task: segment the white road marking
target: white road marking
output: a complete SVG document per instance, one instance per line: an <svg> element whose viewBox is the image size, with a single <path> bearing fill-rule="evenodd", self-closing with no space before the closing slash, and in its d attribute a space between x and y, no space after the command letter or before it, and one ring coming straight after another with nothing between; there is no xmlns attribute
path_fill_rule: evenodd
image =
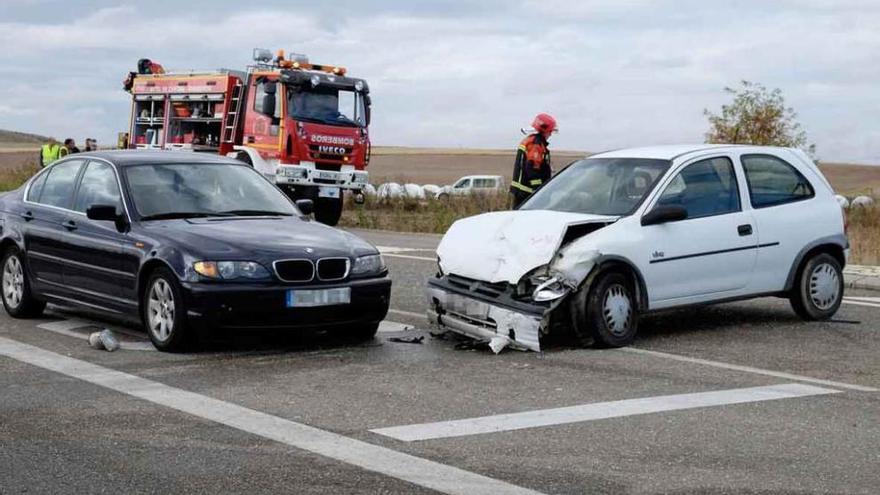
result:
<svg viewBox="0 0 880 495"><path fill-rule="evenodd" d="M809 383L866 392L877 392L878 389L870 387L826 380L788 373L714 361L637 348L631 347L620 348L619 351L648 355L678 361L705 365L720 368L744 372Z"/></svg>
<svg viewBox="0 0 880 495"><path fill-rule="evenodd" d="M852 300L845 298L841 301L845 304L864 306L869 307L880 308L880 303L876 303L856 300Z"/></svg>
<svg viewBox="0 0 880 495"><path fill-rule="evenodd" d="M426 313L419 313L401 310L393 309L389 309L388 312L399 315L404 316L416 318L423 319L427 318Z"/></svg>
<svg viewBox="0 0 880 495"><path fill-rule="evenodd" d="M422 424L375 429L372 432L407 442L434 439L465 436L565 424L689 409L775 400L837 393L841 391L800 384L781 384L776 385L696 393L640 398L588 404L574 406Z"/></svg>
<svg viewBox="0 0 880 495"><path fill-rule="evenodd" d="M92 322L75 319L70 319L43 323L37 325L37 327L55 333L83 340L88 341L88 334L74 331L74 329L90 326L102 326L97 322ZM120 349L126 350L149 351L157 351L150 341L133 342L120 341ZM112 329L112 331L135 337L146 338L143 334L139 336L129 332L123 332L118 329Z"/></svg>
<svg viewBox="0 0 880 495"><path fill-rule="evenodd" d="M854 296L847 296L843 298L845 299L843 300L853 300L867 302L872 302L880 304L880 297L876 297Z"/></svg>
<svg viewBox="0 0 880 495"><path fill-rule="evenodd" d="M443 493L467 495L475 494L490 495L540 495L540 493L468 471L357 440L227 402L65 356L12 340L0 337L0 355L129 395L155 404L173 409L294 447Z"/></svg>
<svg viewBox="0 0 880 495"><path fill-rule="evenodd" d="M386 320L383 320L379 326L378 332L383 333L397 332L406 331L410 330L414 328L413 326Z"/></svg>
<svg viewBox="0 0 880 495"><path fill-rule="evenodd" d="M382 256L387 257L407 259L419 260L423 261L436 262L436 258L433 258L416 256L400 254L393 254L383 253Z"/></svg>

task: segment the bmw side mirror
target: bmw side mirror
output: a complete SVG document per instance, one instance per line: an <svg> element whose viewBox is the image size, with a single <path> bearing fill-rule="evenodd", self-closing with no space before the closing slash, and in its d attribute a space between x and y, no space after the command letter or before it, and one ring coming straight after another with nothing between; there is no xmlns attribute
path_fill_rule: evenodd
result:
<svg viewBox="0 0 880 495"><path fill-rule="evenodd" d="M314 202L310 199L301 199L295 201L296 207L300 210L303 215L308 216L312 214L314 210Z"/></svg>
<svg viewBox="0 0 880 495"><path fill-rule="evenodd" d="M113 205L98 205L93 205L87 208L86 213L87 218L91 220L102 221L110 221L114 222L116 229L120 232L124 232L128 227L126 216L118 212L117 206Z"/></svg>
<svg viewBox="0 0 880 495"><path fill-rule="evenodd" d="M86 213L87 218L91 220L104 221L116 221L119 217L116 206L112 205L93 205L87 208Z"/></svg>
<svg viewBox="0 0 880 495"><path fill-rule="evenodd" d="M684 220L688 218L687 210L683 207L678 205L661 205L654 208L642 217L641 221L641 225L646 226Z"/></svg>

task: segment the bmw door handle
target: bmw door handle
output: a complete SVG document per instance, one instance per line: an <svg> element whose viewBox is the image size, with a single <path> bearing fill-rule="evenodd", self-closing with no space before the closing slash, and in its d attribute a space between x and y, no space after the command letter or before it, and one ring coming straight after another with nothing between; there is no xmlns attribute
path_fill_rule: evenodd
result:
<svg viewBox="0 0 880 495"><path fill-rule="evenodd" d="M22 212L21 217L27 222L28 222L34 219L34 215L31 211L27 211L23 213Z"/></svg>
<svg viewBox="0 0 880 495"><path fill-rule="evenodd" d="M77 229L76 221L75 223L73 220L69 220L61 224L61 225L69 231L72 231Z"/></svg>
<svg viewBox="0 0 880 495"><path fill-rule="evenodd" d="M738 226L738 232L740 236L748 236L752 234L753 233L752 226L749 224L746 224Z"/></svg>

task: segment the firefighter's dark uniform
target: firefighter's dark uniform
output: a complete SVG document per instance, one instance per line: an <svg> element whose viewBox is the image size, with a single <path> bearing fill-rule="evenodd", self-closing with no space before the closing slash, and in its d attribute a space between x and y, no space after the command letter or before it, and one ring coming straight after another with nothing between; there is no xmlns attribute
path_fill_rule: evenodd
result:
<svg viewBox="0 0 880 495"><path fill-rule="evenodd" d="M550 159L549 144L542 134L536 133L528 136L521 142L517 152L510 190L512 197L513 208L517 207L523 202L539 187L551 178L552 173Z"/></svg>

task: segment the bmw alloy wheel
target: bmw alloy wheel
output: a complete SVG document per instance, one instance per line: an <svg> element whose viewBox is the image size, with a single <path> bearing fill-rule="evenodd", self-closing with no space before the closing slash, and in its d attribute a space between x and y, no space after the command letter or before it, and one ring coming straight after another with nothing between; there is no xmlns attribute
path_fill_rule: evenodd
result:
<svg viewBox="0 0 880 495"><path fill-rule="evenodd" d="M148 320L149 330L157 340L164 342L169 339L174 329L175 313L175 304L174 295L168 282L162 278L156 278L150 289L148 305Z"/></svg>
<svg viewBox="0 0 880 495"><path fill-rule="evenodd" d="M24 295L24 277L23 268L20 261L17 256L13 255L8 257L3 269L2 282L3 298L9 307L15 309L20 306Z"/></svg>

